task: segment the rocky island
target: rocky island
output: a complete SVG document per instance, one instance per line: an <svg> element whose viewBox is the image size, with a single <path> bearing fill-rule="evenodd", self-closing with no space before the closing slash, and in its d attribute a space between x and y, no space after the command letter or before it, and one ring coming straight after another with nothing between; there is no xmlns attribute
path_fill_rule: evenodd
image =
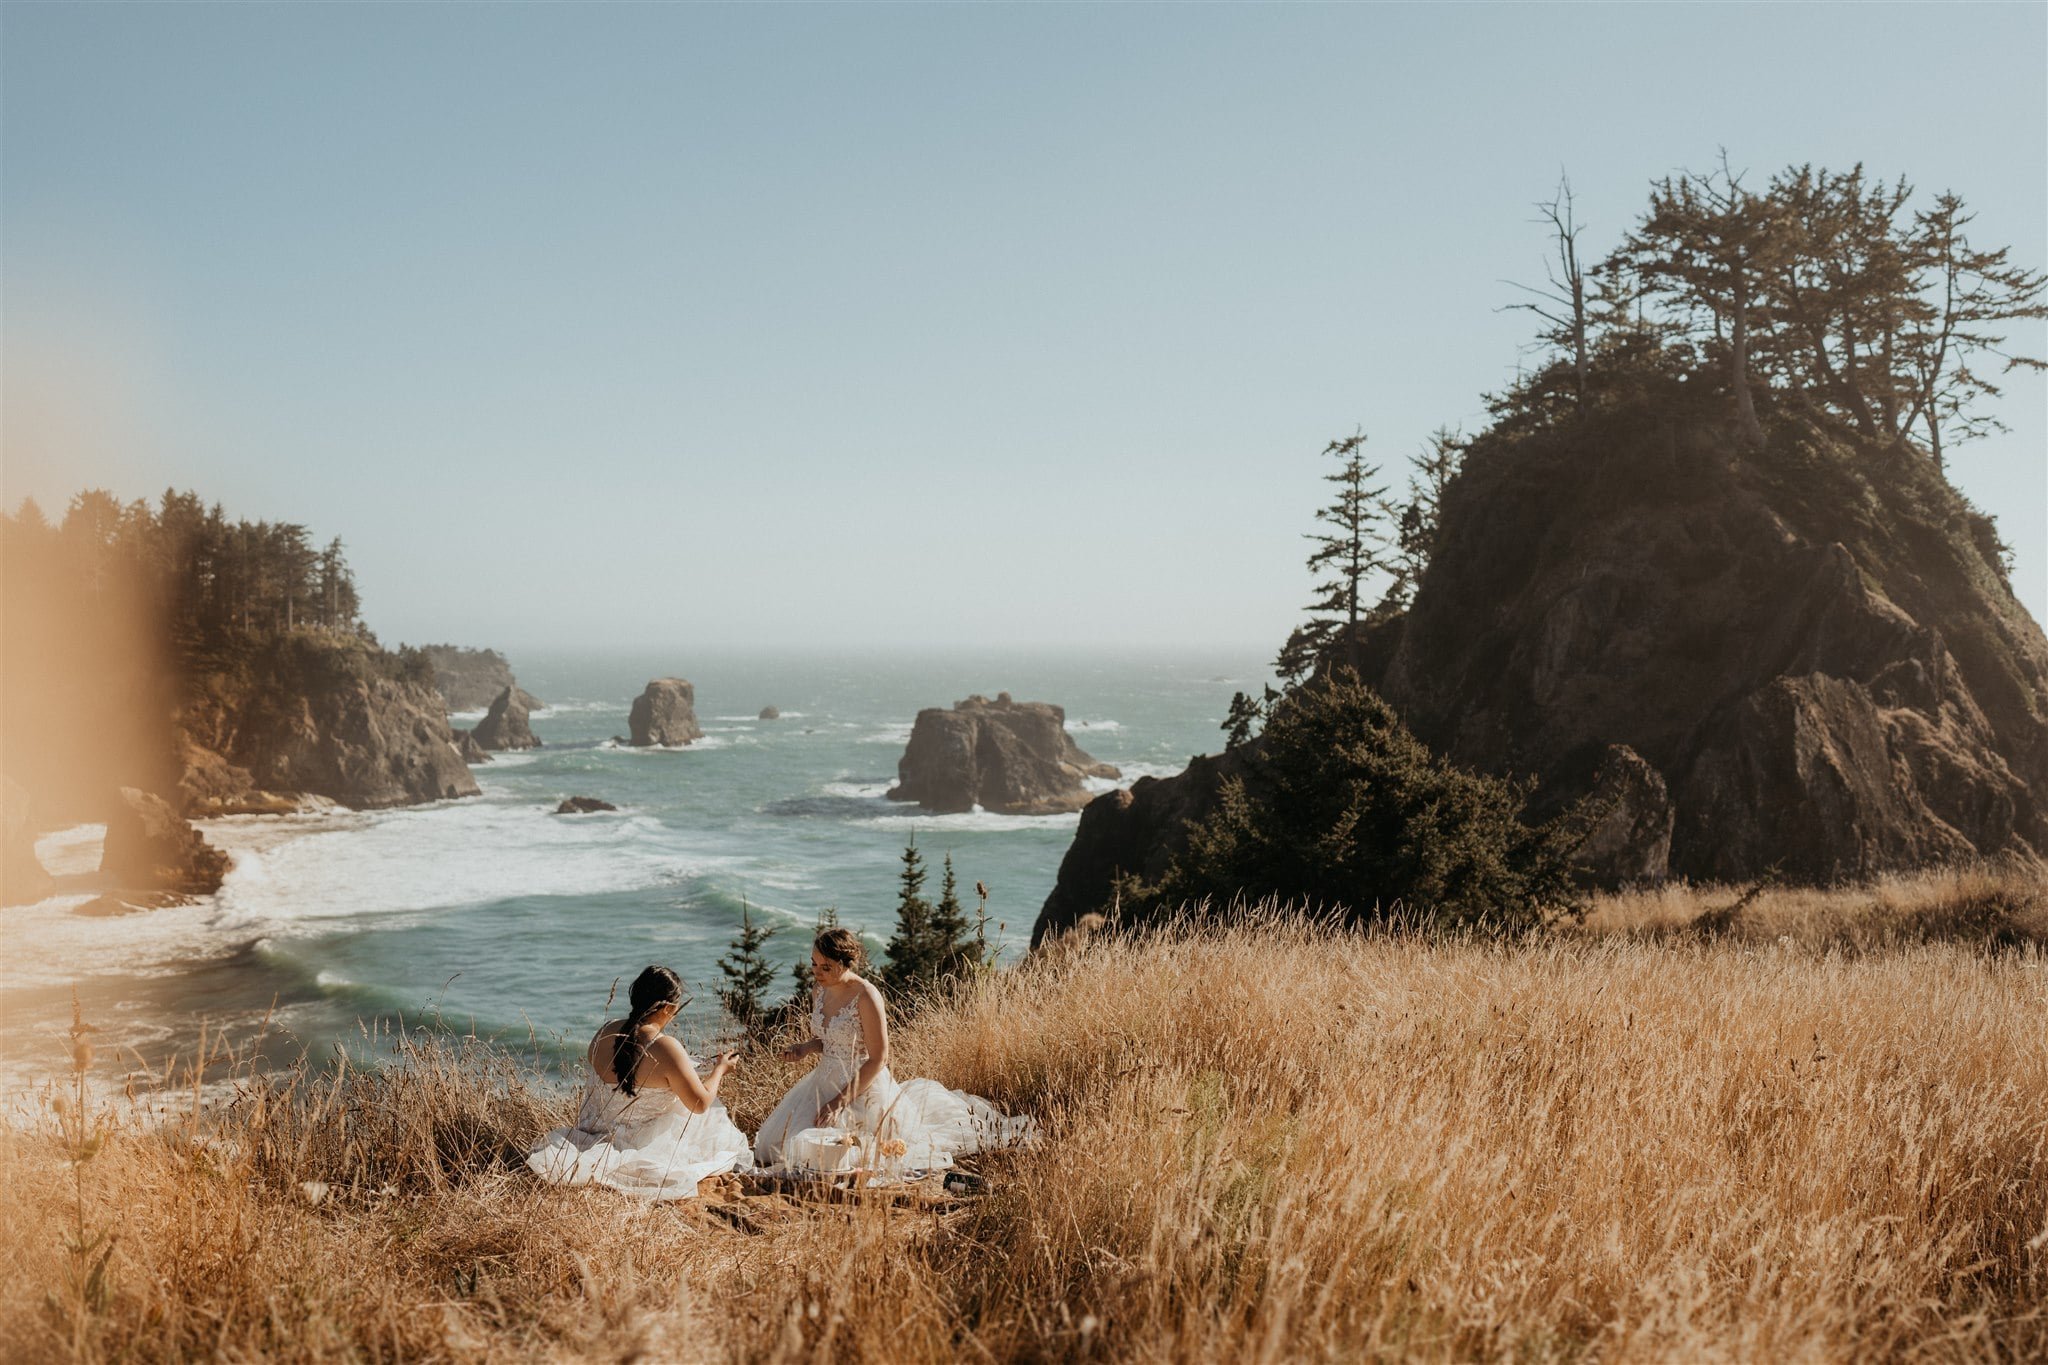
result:
<svg viewBox="0 0 2048 1365"><path fill-rule="evenodd" d="M518 685L506 657L496 650L465 647L448 644L431 644L419 648L434 673L435 684L442 694L450 712L468 712L486 709L508 687L513 689L521 705L528 711L543 709L543 702Z"/></svg>
<svg viewBox="0 0 2048 1365"><path fill-rule="evenodd" d="M992 700L977 694L957 703L954 709L928 708L919 712L899 768L899 783L886 793L889 800L913 802L935 813L960 813L976 808L1003 814L1047 815L1077 811L1091 800L1085 778L1120 778L1119 770L1084 753L1066 732L1063 707L1043 702L1017 702L1005 691Z"/></svg>
<svg viewBox="0 0 2048 1365"><path fill-rule="evenodd" d="M694 711L694 686L687 680L677 676L651 680L641 695L633 701L629 716L630 744L635 747L680 747L704 737Z"/></svg>
<svg viewBox="0 0 2048 1365"><path fill-rule="evenodd" d="M520 751L541 747L541 742L530 729L528 709L521 699L522 693L515 687L509 685L502 689L491 703L487 714L468 735L478 749L485 751Z"/></svg>

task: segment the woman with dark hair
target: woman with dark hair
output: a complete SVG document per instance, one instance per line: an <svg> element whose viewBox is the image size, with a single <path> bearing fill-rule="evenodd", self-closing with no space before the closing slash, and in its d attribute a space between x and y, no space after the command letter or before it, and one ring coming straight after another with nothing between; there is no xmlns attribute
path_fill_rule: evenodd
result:
<svg viewBox="0 0 2048 1365"><path fill-rule="evenodd" d="M1029 1118L1003 1116L982 1098L951 1090L930 1079L897 1082L891 1073L888 1025L881 993L861 972L866 966L864 947L852 931L837 926L817 934L810 959L814 983L809 1040L783 1050L784 1061L816 1055L818 1064L786 1094L757 1134L753 1154L758 1166L797 1170L816 1163L829 1145L847 1141L861 1149L861 1164L890 1175L905 1175L949 1167L956 1156L1029 1139L1032 1126Z"/></svg>
<svg viewBox="0 0 2048 1365"><path fill-rule="evenodd" d="M702 1077L680 1043L663 1032L686 1003L680 979L666 967L649 966L632 982L626 1019L606 1021L592 1040L585 1057L592 1071L575 1125L548 1133L528 1154L528 1165L546 1181L567 1185L602 1184L634 1196L656 1200L694 1197L700 1179L753 1165L745 1136L732 1122L717 1097L722 1080L734 1065L734 1053L722 1053Z"/></svg>

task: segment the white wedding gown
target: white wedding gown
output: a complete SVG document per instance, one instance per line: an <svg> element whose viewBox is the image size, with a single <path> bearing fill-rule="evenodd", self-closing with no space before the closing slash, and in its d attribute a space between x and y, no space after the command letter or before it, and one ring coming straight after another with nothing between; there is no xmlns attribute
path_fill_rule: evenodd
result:
<svg viewBox="0 0 2048 1365"><path fill-rule="evenodd" d="M1004 1116L983 1098L948 1089L934 1080L916 1079L899 1083L885 1066L862 1093L842 1110L832 1123L861 1135L863 1151L879 1155L882 1141L900 1138L906 1150L886 1160L888 1170L907 1176L948 1167L958 1155L1030 1141L1034 1124L1028 1116ZM818 1108L850 1083L868 1054L855 999L826 1021L821 999L814 999L811 1015L812 1033L825 1044L816 1066L784 1096L757 1135L752 1153L757 1166L767 1169L789 1169L791 1139L816 1124Z"/></svg>
<svg viewBox="0 0 2048 1365"><path fill-rule="evenodd" d="M658 1200L694 1198L699 1180L736 1169L749 1169L753 1163L746 1136L716 1101L704 1114L693 1114L670 1091L642 1088L633 1096L594 1078L586 1084L575 1125L550 1132L528 1153L527 1162L537 1175L552 1183L574 1186L598 1183L635 1197Z"/></svg>

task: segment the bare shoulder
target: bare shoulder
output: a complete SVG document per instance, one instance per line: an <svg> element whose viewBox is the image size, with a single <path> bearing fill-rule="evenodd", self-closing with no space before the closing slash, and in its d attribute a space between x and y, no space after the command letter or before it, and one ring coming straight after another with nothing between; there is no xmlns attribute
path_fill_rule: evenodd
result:
<svg viewBox="0 0 2048 1365"><path fill-rule="evenodd" d="M884 998L879 988L870 980L862 978L858 980L859 992L858 1000L870 1006L878 1013L884 1011Z"/></svg>

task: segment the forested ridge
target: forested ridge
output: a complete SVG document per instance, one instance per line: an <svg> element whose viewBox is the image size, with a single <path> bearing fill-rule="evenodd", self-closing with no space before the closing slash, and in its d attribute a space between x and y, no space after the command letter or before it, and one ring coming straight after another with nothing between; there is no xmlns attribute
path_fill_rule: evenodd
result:
<svg viewBox="0 0 2048 1365"><path fill-rule="evenodd" d="M97 818L114 788L132 786L176 797L193 764L192 745L226 752L243 740L248 716L338 680L432 686L433 670L417 649L385 650L361 619L361 599L340 537L320 542L304 524L238 519L192 492L167 489L157 501L122 501L103 489L77 493L55 521L30 499L0 519L0 655L6 682L0 697L0 765L28 792L39 822Z"/></svg>

